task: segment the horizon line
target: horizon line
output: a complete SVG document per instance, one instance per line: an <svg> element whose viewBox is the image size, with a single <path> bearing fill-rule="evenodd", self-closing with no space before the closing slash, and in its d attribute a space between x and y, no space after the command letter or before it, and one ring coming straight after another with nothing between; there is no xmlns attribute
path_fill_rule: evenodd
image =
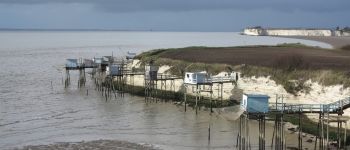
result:
<svg viewBox="0 0 350 150"><path fill-rule="evenodd" d="M240 32L243 30L237 31L207 31L183 30L160 30L148 29L150 30L142 29L98 29L94 28L88 29L68 28L67 29L63 28L0 28L0 31L131 31L129 32L136 31L154 32Z"/></svg>

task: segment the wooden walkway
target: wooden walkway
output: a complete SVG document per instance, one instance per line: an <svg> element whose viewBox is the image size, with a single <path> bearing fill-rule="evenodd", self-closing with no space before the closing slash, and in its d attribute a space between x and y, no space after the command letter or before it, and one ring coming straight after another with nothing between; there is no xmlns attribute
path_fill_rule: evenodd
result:
<svg viewBox="0 0 350 150"><path fill-rule="evenodd" d="M331 103L327 104L297 104L279 103L271 104L270 107L270 112L280 112L288 114L305 113L332 113L336 114L350 107L350 97Z"/></svg>

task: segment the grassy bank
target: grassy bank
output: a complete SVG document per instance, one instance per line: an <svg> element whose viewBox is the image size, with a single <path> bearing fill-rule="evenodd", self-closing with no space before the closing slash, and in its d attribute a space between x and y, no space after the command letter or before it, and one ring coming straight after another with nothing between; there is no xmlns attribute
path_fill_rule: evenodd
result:
<svg viewBox="0 0 350 150"><path fill-rule="evenodd" d="M215 74L224 71L240 71L243 77L269 77L276 82L276 84L282 85L287 92L296 95L300 92L307 93L311 90L310 87L306 81L310 80L325 86L338 85L343 85L344 88L350 87L350 70L348 65L350 61L350 53L342 51L333 51L296 44L284 44L286 45L270 46L229 47L220 48L198 47L193 47L174 49L162 49L145 52L137 56L143 65L154 59L156 64L160 66L165 65L171 66L169 73L180 76L183 76L186 71L192 72L205 70L210 73ZM303 132L315 135L318 135L317 128L317 123L303 116ZM299 124L298 116L290 115L285 115L285 121L295 124ZM336 140L336 128L330 127L330 139ZM230 61L232 55L236 55L236 51L238 56L234 58L243 57L240 59ZM260 58L260 54L267 49L269 54ZM211 58L218 53L223 53L218 60L218 57ZM267 63L263 62L266 58L270 58ZM293 53L294 50L299 50L299 53ZM259 52L258 56L255 56L255 52ZM273 54L276 52L280 54L277 55ZM221 61L221 57L226 60ZM245 53L246 50L251 53ZM348 137L348 145L350 137ZM281 55L279 51L283 52ZM254 59L260 59L256 61Z"/></svg>
<svg viewBox="0 0 350 150"><path fill-rule="evenodd" d="M283 86L287 92L295 95L299 92L309 93L310 85L306 84L306 81L310 80L325 86L338 85L343 85L345 88L350 87L350 70L342 69L309 69L308 62L303 59L303 57L296 54L275 58L274 63L268 67L245 64L244 63L236 65L229 64L213 63L194 62L178 59L172 59L164 57L168 52L175 53L178 51L182 54L186 55L184 51L203 48L201 47L188 47L190 48L170 49L163 49L150 51L141 54L136 58L140 59L142 64L144 64L152 60L157 60L154 62L158 65L167 65L172 67L169 70L170 73L175 75L182 76L187 71L202 71L204 70L210 73L215 74L224 71L232 72L233 70L241 72L244 77L268 77L268 76L278 84ZM292 45L286 45L284 46L298 48L304 46ZM263 47L267 48L269 47L265 46Z"/></svg>

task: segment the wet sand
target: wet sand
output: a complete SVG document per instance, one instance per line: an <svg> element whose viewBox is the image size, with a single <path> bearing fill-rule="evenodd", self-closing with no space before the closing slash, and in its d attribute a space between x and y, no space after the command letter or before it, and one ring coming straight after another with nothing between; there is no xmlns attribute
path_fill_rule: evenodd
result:
<svg viewBox="0 0 350 150"><path fill-rule="evenodd" d="M135 150L155 150L157 149L150 145L144 145L133 143L123 141L109 140L97 140L95 141L91 141L87 142L81 141L83 142L77 142L71 143L65 142L47 145L26 146L22 148L16 149L17 150L68 150L66 149L73 150L88 150L92 149L105 150L126 150L130 149Z"/></svg>
<svg viewBox="0 0 350 150"><path fill-rule="evenodd" d="M331 45L336 49L338 49L344 46L349 45L350 45L350 37L339 37L331 36L333 37L316 36L293 36L289 37L285 37L288 38L292 38L301 39L317 41L327 43Z"/></svg>

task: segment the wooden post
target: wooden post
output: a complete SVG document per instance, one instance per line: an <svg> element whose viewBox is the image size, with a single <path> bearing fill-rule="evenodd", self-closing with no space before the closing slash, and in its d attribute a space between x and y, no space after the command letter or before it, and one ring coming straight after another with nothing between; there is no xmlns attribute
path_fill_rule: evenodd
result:
<svg viewBox="0 0 350 150"><path fill-rule="evenodd" d="M209 121L208 130L208 141L210 141L210 136L211 132L210 134L211 130L210 127L210 123Z"/></svg>
<svg viewBox="0 0 350 150"><path fill-rule="evenodd" d="M211 115L213 111L212 106L212 97L213 93L212 88L213 85L210 85L210 113Z"/></svg>
<svg viewBox="0 0 350 150"><path fill-rule="evenodd" d="M316 150L317 145L317 141L320 136L320 129L318 128L320 128L321 114L320 112L319 115L319 121L317 127L317 131L318 135L316 135L315 139L314 150Z"/></svg>
<svg viewBox="0 0 350 150"><path fill-rule="evenodd" d="M274 134L276 134L277 122L277 115L275 115L275 120L273 132L271 144L271 150L273 147L274 139L276 135ZM275 142L276 144L276 141Z"/></svg>
<svg viewBox="0 0 350 150"><path fill-rule="evenodd" d="M195 109L197 115L198 113L198 100L199 96L198 98L199 95L199 91L198 93L199 88L198 90L198 84L196 84L196 96Z"/></svg>
<svg viewBox="0 0 350 150"><path fill-rule="evenodd" d="M327 147L325 148L329 149L329 110L327 110L327 136L326 145ZM328 109L329 109L329 108L328 107Z"/></svg>
<svg viewBox="0 0 350 150"><path fill-rule="evenodd" d="M326 132L327 132L327 139L326 139L326 149L329 149L329 110L327 111L327 129L326 129ZM329 109L329 108L328 108Z"/></svg>
<svg viewBox="0 0 350 150"><path fill-rule="evenodd" d="M221 102L221 107L223 104L223 83L221 83L221 94L220 98Z"/></svg>
<svg viewBox="0 0 350 150"><path fill-rule="evenodd" d="M347 121L345 121L344 135L344 148L346 148L347 144L346 146L347 142Z"/></svg>
<svg viewBox="0 0 350 150"><path fill-rule="evenodd" d="M301 111L299 107L299 138L298 136L299 142L298 143L299 149L302 149L302 125L301 120L302 122L301 115Z"/></svg>
<svg viewBox="0 0 350 150"><path fill-rule="evenodd" d="M187 90L185 83L184 85L184 99L185 111L186 113L186 108L187 107L186 104L187 106L186 101L187 94L186 96Z"/></svg>

